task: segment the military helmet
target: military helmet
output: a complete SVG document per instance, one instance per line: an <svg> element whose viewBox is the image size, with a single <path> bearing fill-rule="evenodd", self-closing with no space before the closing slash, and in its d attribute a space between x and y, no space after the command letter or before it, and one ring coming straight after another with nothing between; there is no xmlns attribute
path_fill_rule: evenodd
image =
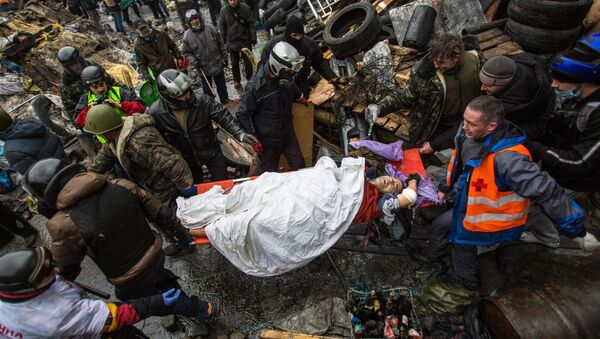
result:
<svg viewBox="0 0 600 339"><path fill-rule="evenodd" d="M186 74L180 71L173 69L167 69L159 74L157 81L157 86L160 97L168 103L170 107L179 108L185 107L190 104L176 99L176 98L180 97L191 91L192 79ZM189 99L193 101L193 98Z"/></svg>
<svg viewBox="0 0 600 339"><path fill-rule="evenodd" d="M280 42L276 43L269 55L269 67L272 74L278 77L282 71L292 72L296 73L300 71L303 65L304 59L292 45L281 40Z"/></svg>
<svg viewBox="0 0 600 339"><path fill-rule="evenodd" d="M2 132L4 131L14 122L12 118L4 109L0 108L0 132Z"/></svg>
<svg viewBox="0 0 600 339"><path fill-rule="evenodd" d="M51 251L44 247L37 247L33 249L24 249L15 251L5 254L0 257L0 292L13 295L33 292L42 280L44 278L50 274L53 268ZM44 264L48 258L52 264L48 265Z"/></svg>
<svg viewBox="0 0 600 339"><path fill-rule="evenodd" d="M63 65L68 65L75 62L79 60L80 56L79 51L75 48L71 46L65 46L61 48L60 48L58 52L58 58L59 62Z"/></svg>
<svg viewBox="0 0 600 339"><path fill-rule="evenodd" d="M96 134L96 135L105 133L121 127L124 123L122 118L117 113L113 107L107 104L102 104L98 105L94 105L87 113L83 130L89 133Z"/></svg>
<svg viewBox="0 0 600 339"><path fill-rule="evenodd" d="M22 184L23 188L30 194L45 201L51 208L56 208L56 201L58 194L64 185L75 175L81 173L86 172L86 168L80 164L71 164L63 159L53 158L47 158L34 163L26 172L23 177Z"/></svg>
<svg viewBox="0 0 600 339"><path fill-rule="evenodd" d="M106 78L106 74L103 68L95 65L93 65L85 67L81 73L81 78L84 84L87 85L97 82Z"/></svg>

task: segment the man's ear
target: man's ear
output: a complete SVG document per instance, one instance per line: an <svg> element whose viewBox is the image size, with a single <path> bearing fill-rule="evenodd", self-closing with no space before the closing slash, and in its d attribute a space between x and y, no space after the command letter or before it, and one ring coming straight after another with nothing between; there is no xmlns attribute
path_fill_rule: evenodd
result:
<svg viewBox="0 0 600 339"><path fill-rule="evenodd" d="M498 122L492 122L490 123L489 123L486 129L488 130L486 131L490 133L493 132L498 126Z"/></svg>

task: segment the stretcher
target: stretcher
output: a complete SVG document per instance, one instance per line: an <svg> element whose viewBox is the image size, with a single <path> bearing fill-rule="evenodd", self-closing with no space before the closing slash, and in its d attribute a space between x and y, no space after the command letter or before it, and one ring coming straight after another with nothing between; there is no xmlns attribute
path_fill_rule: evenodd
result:
<svg viewBox="0 0 600 339"><path fill-rule="evenodd" d="M418 173L425 176L426 174L418 149L412 149L404 150L402 162L390 162L394 167L406 175L413 173ZM252 176L250 177L242 178L218 181L196 184L197 194L202 194L208 192L213 186L220 186L225 190L229 190L240 183L255 179L259 176ZM205 237L196 237L193 241L193 245L210 245L209 239ZM426 203L422 206L428 206L434 203Z"/></svg>

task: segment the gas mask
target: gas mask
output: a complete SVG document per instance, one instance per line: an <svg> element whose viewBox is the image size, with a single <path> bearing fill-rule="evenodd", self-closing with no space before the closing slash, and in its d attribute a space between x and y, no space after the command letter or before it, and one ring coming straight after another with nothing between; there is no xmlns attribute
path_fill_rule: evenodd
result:
<svg viewBox="0 0 600 339"><path fill-rule="evenodd" d="M572 90L560 90L556 88L555 87L554 92L556 96L555 100L556 102L556 107L557 109L561 109L563 104L568 101L575 99L579 97L581 93L581 89L582 85L578 85L576 89Z"/></svg>
<svg viewBox="0 0 600 339"><path fill-rule="evenodd" d="M294 80L295 76L296 73L291 70L281 70L278 76L280 86L285 87L290 86Z"/></svg>

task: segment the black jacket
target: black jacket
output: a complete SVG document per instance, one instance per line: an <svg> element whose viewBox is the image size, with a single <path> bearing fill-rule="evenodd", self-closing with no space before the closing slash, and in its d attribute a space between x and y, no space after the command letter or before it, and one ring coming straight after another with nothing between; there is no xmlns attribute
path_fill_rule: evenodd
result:
<svg viewBox="0 0 600 339"><path fill-rule="evenodd" d="M224 6L221 10L220 14L219 27L220 33L228 49L238 51L245 47L249 47L257 42L254 14L247 5L243 3L239 3L238 7L234 9L229 5Z"/></svg>
<svg viewBox="0 0 600 339"><path fill-rule="evenodd" d="M237 120L245 131L256 136L265 148L280 148L291 138L293 130L293 123L292 106L293 102L301 96L299 88L294 84L286 86L280 85L278 81L268 77L266 68L269 65L262 65L252 77L247 86L236 113Z"/></svg>
<svg viewBox="0 0 600 339"><path fill-rule="evenodd" d="M310 67L314 68L321 76L327 80L330 80L336 77L335 73L331 69L328 62L323 57L323 53L314 39L304 36L299 43L299 48L296 48L301 56L305 57L304 65L298 74L295 75L295 81L305 96L309 96L309 85ZM260 64L268 64L269 56L275 44L281 41L287 41L283 33L270 40L264 47L261 57Z"/></svg>
<svg viewBox="0 0 600 339"><path fill-rule="evenodd" d="M511 81L502 92L494 94L504 105L506 115L506 119L512 122L518 126L528 123L536 119L546 110L552 110L553 106L553 91L550 85L551 81L547 72L530 54L518 54L520 55L510 56L517 64L517 70L515 75Z"/></svg>
<svg viewBox="0 0 600 339"><path fill-rule="evenodd" d="M541 160L542 169L550 173L561 186L572 190L586 192L600 192L600 89L584 99L580 101L573 100L566 102L550 116L536 120L534 124L530 124L525 130L530 141L526 144L535 160Z"/></svg>
<svg viewBox="0 0 600 339"><path fill-rule="evenodd" d="M213 121L217 123L228 132L239 139L243 131L231 113L222 105L198 89L194 93L194 100L193 107L189 109L187 116L187 130L183 131L165 101L161 99L152 104L148 111L155 121L156 127L168 143L180 151L190 168L196 181L202 172L202 164L210 160L219 152L220 148L212 122Z"/></svg>
<svg viewBox="0 0 600 339"><path fill-rule="evenodd" d="M29 118L17 121L11 125L1 134L0 138L5 141L4 149L6 157L12 169L23 175L29 168L33 164L39 160L52 157L67 159L63 146L59 138L50 132L40 121L33 118Z"/></svg>

